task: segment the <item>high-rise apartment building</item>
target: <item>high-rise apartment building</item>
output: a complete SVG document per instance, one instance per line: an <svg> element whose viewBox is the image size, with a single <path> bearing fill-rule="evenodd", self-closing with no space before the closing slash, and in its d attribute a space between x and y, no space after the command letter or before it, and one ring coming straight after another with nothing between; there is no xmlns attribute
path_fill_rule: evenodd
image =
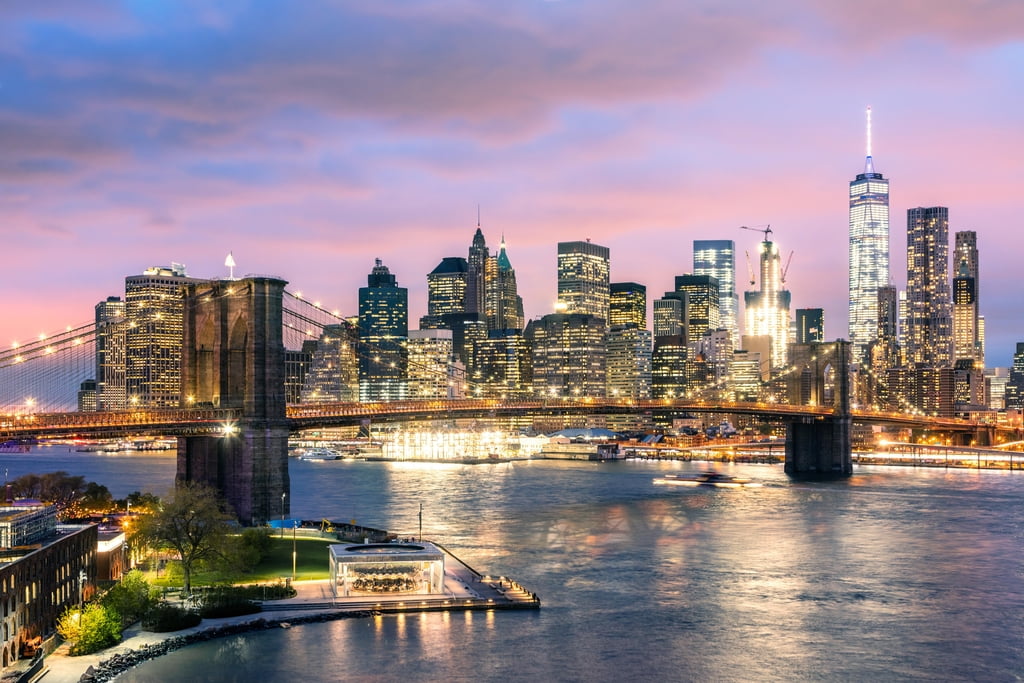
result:
<svg viewBox="0 0 1024 683"><path fill-rule="evenodd" d="M354 331L344 324L324 326L320 338L308 344L304 342L304 347L310 351L309 365L306 370L300 394L300 402L305 403L315 403L349 401L357 401L359 396L359 385L357 353L358 340Z"/></svg>
<svg viewBox="0 0 1024 683"><path fill-rule="evenodd" d="M96 366L95 374L96 386L96 409L101 411L122 410L127 407L126 370L126 303L119 297L113 296L97 304L95 308L96 340L95 344Z"/></svg>
<svg viewBox="0 0 1024 683"><path fill-rule="evenodd" d="M514 329L502 329L489 331L487 336L476 343L475 366L471 381L471 393L473 397L486 396L498 398L514 398L527 396L532 393L532 371L529 346L522 331Z"/></svg>
<svg viewBox="0 0 1024 683"><path fill-rule="evenodd" d="M408 357L407 384L407 396L412 399L438 399L455 398L456 389L463 385L458 380L465 370L453 355L453 334L451 330L444 329L410 330L406 344Z"/></svg>
<svg viewBox="0 0 1024 683"><path fill-rule="evenodd" d="M953 263L953 317L954 361L971 360L979 367L984 367L983 335L979 313L979 269L976 233L972 231L957 231L955 235L955 243Z"/></svg>
<svg viewBox="0 0 1024 683"><path fill-rule="evenodd" d="M766 336L770 338L770 350L768 359L762 358L762 362L769 360L772 370L782 369L786 366L787 351L790 340L790 310L791 294L783 286L779 249L775 243L767 239L766 233L766 239L759 243L760 281L760 291L745 291L745 323L744 336L753 337Z"/></svg>
<svg viewBox="0 0 1024 683"><path fill-rule="evenodd" d="M814 308L810 309L796 309L795 315L796 323L796 335L795 342L799 344L806 344L824 341L824 316L823 309L819 308Z"/></svg>
<svg viewBox="0 0 1024 683"><path fill-rule="evenodd" d="M613 327L632 324L641 329L647 329L647 307L646 286L631 282L623 283L610 283L609 315L609 326Z"/></svg>
<svg viewBox="0 0 1024 683"><path fill-rule="evenodd" d="M693 275L710 276L717 280L719 288L719 313L720 319L718 327L728 330L732 341L733 349L739 346L739 329L738 320L739 302L735 276L735 243L731 240L693 240Z"/></svg>
<svg viewBox="0 0 1024 683"><path fill-rule="evenodd" d="M408 296L406 288L398 287L396 277L377 258L374 267L368 277L368 285L359 289L359 396L361 401L386 400L398 400L406 397L407 357L405 346L408 335Z"/></svg>
<svg viewBox="0 0 1024 683"><path fill-rule="evenodd" d="M688 299L685 292L666 292L662 298L655 300L653 305L654 325L654 337L685 335L686 329Z"/></svg>
<svg viewBox="0 0 1024 683"><path fill-rule="evenodd" d="M127 406L175 407L181 403L181 369L184 305L183 292L185 284L204 282L200 279L188 277L184 265L174 263L169 268L157 267L148 268L140 275L125 277L125 316L127 323L125 334L125 389Z"/></svg>
<svg viewBox="0 0 1024 683"><path fill-rule="evenodd" d="M908 308L905 333L905 348L907 363L914 365L948 368L953 368L952 307L948 266L948 209L944 207L910 208L907 214L907 296Z"/></svg>
<svg viewBox="0 0 1024 683"><path fill-rule="evenodd" d="M564 313L592 315L602 320L607 326L609 317L610 279L610 252L608 248L588 241L558 242L558 301L564 308Z"/></svg>
<svg viewBox="0 0 1024 683"><path fill-rule="evenodd" d="M854 363L864 362L868 344L872 341L877 323L877 290L889 284L889 184L882 174L874 170L871 146L871 107L867 111L867 150L864 169L849 185L849 331Z"/></svg>

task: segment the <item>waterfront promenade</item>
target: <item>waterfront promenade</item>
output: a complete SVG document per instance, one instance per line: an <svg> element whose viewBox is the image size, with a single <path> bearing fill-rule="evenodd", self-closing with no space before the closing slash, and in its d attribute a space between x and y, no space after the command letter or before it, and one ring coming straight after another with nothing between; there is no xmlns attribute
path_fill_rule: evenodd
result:
<svg viewBox="0 0 1024 683"><path fill-rule="evenodd" d="M143 630L137 622L124 631L122 643L95 654L71 657L68 653L69 645L64 643L45 659L42 674L35 679L48 683L78 683L88 671L100 672L101 664L119 655L137 655L143 660L153 657L167 641L196 634L213 637L269 628L291 628L293 622L328 620L333 618L362 617L405 612L517 609L538 609L541 603L534 594L509 578L483 575L475 571L446 550L444 593L439 595L404 594L342 599L334 597L329 580L302 581L292 584L298 594L292 598L265 602L261 613L218 619L205 619L195 627L167 633L155 633Z"/></svg>

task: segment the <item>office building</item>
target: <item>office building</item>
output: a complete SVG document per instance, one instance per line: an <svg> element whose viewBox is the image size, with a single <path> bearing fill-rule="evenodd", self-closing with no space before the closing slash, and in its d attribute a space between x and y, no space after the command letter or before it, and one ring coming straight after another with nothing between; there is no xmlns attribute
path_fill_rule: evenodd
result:
<svg viewBox="0 0 1024 683"><path fill-rule="evenodd" d="M647 307L646 286L637 283L628 282L624 283L610 283L609 315L609 327L628 325L632 324L641 329L647 329Z"/></svg>
<svg viewBox="0 0 1024 683"><path fill-rule="evenodd" d="M652 357L651 386L651 394L654 399L672 399L685 397L690 386L689 377L691 373L688 361L689 352L685 335L665 335L654 338Z"/></svg>
<svg viewBox="0 0 1024 683"><path fill-rule="evenodd" d="M478 224L468 254L467 265L468 269L465 312L478 314L482 319L485 314L486 270L486 264L489 258L489 251L478 220Z"/></svg>
<svg viewBox="0 0 1024 683"><path fill-rule="evenodd" d="M422 329L446 329L446 317L455 314L462 314L466 313L469 282L469 266L467 260L461 257L445 257L427 276L428 297L427 306L427 315L421 318L420 325Z"/></svg>
<svg viewBox="0 0 1024 683"><path fill-rule="evenodd" d="M1004 396L1004 408L1009 409L1024 410L1024 343L1018 341L1005 385Z"/></svg>
<svg viewBox="0 0 1024 683"><path fill-rule="evenodd" d="M558 242L558 299L560 311L570 314L584 314L596 317L608 324L609 314L610 282L610 252L608 248L587 241Z"/></svg>
<svg viewBox="0 0 1024 683"><path fill-rule="evenodd" d="M877 289L889 285L889 182L874 169L871 146L871 107L867 111L867 147L864 170L849 185L849 338L851 342L854 364L865 360L868 345L873 339L877 321Z"/></svg>
<svg viewBox="0 0 1024 683"><path fill-rule="evenodd" d="M310 344L304 343L304 349L310 353L310 358L300 393L300 402L305 403L342 402L359 400L359 366L357 354L358 342L357 331L343 324L325 326L320 337Z"/></svg>
<svg viewBox="0 0 1024 683"><path fill-rule="evenodd" d="M538 397L601 397L605 395L606 379L605 320L594 315L578 314L550 314L528 323L525 334L532 351L533 363L532 367L534 394Z"/></svg>
<svg viewBox="0 0 1024 683"><path fill-rule="evenodd" d="M465 386L462 380L465 368L454 354L452 330L444 329L410 330L406 346L408 359L407 372L407 396L411 399L444 399L461 397L461 388Z"/></svg>
<svg viewBox="0 0 1024 683"><path fill-rule="evenodd" d="M485 261L485 318L489 330L522 330L524 326L523 302L517 291L516 275L508 257L504 237L502 237L498 254Z"/></svg>
<svg viewBox="0 0 1024 683"><path fill-rule="evenodd" d="M112 296L96 305L95 309L96 409L101 411L124 410L127 406L126 371L126 312L125 303L120 297Z"/></svg>
<svg viewBox="0 0 1024 683"><path fill-rule="evenodd" d="M654 328L654 337L671 336L677 336L684 335L686 331L687 307L687 297L685 292L666 292L662 298L655 300L653 306Z"/></svg>
<svg viewBox="0 0 1024 683"><path fill-rule="evenodd" d="M408 297L406 288L398 287L396 277L377 258L374 267L368 277L367 286L359 289L359 346L358 350L359 372L359 397L361 401L386 400L396 400L406 398L407 356L405 345L408 335Z"/></svg>
<svg viewBox="0 0 1024 683"><path fill-rule="evenodd" d="M953 368L952 306L948 265L948 210L944 207L910 208L907 213L907 290L908 312L906 320L905 339L906 360L910 364L931 367Z"/></svg>
<svg viewBox="0 0 1024 683"><path fill-rule="evenodd" d="M489 331L486 337L477 342L476 347L472 392L472 397L520 398L529 396L533 394L531 357L529 345L522 331L511 329Z"/></svg>
<svg viewBox="0 0 1024 683"><path fill-rule="evenodd" d="M824 341L824 320L823 309L819 308L814 308L810 309L796 309L795 315L796 321L796 328L795 343L800 344L806 344Z"/></svg>
<svg viewBox="0 0 1024 683"><path fill-rule="evenodd" d="M607 336L606 349L606 395L610 398L617 398L639 400L650 398L651 394L652 368L652 339L650 331L634 323L612 326Z"/></svg>
<svg viewBox="0 0 1024 683"><path fill-rule="evenodd" d="M692 352L695 352L694 344L699 343L703 336L720 327L720 305L718 280L712 276L689 274L675 277L675 292L686 294L686 335Z"/></svg>
<svg viewBox="0 0 1024 683"><path fill-rule="evenodd" d="M204 282L204 280L188 277L184 265L173 263L169 268L157 267L148 268L140 275L125 277L125 384L126 406L175 407L181 403L181 373L184 305L183 292L185 285Z"/></svg>
<svg viewBox="0 0 1024 683"><path fill-rule="evenodd" d="M713 277L718 283L719 321L717 327L729 331L733 350L739 346L739 330L738 319L739 303L735 272L735 243L731 240L694 240L693 245L693 275Z"/></svg>

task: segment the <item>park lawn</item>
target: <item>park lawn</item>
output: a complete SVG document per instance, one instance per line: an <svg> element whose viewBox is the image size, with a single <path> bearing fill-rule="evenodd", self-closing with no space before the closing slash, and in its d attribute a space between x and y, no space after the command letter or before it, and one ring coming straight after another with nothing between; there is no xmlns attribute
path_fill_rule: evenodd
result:
<svg viewBox="0 0 1024 683"><path fill-rule="evenodd" d="M268 554L251 572L226 574L223 572L211 570L193 572L192 584L197 587L229 583L244 584L274 582L292 578L292 559L293 539L286 533L283 539L278 535L271 536L272 545ZM335 540L303 538L299 537L295 539L296 561L296 569L295 580L321 580L330 578L329 570L328 546L339 542ZM180 571L168 574L165 570L159 578L154 572L146 572L146 578L153 586L175 588L182 585Z"/></svg>

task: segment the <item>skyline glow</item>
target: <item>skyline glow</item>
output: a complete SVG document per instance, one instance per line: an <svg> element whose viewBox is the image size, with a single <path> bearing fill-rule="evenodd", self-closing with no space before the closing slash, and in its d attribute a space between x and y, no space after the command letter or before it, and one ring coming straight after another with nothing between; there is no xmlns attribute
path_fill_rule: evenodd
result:
<svg viewBox="0 0 1024 683"><path fill-rule="evenodd" d="M796 251L787 280L795 308L825 308L826 338L847 337L848 185L865 163L864 107L871 105L874 168L891 181L891 277L905 288L906 209L918 206L948 206L951 231L977 230L988 366L1006 366L1024 332L1017 259L1024 105L1024 5L1014 1L973 4L911 0L902 3L787 0L769 5L741 2L530 1L492 6L460 0L428 0L416 3L309 2L300 4L180 2L13 2L0 6L0 229L6 248L3 344L90 319L95 303L123 292L123 277L179 261L196 277L226 277L225 255L233 253L238 273L276 273L329 309L355 314L357 292L379 256L409 291L411 327L426 310L426 276L444 256L466 256L481 204L482 227L492 249L504 235L529 319L550 312L556 297L556 243L589 238L611 249L611 281L640 281L653 300L691 269L693 239L735 240L738 273L745 273L744 250L756 257L758 237L737 227L770 224L781 252Z"/></svg>

